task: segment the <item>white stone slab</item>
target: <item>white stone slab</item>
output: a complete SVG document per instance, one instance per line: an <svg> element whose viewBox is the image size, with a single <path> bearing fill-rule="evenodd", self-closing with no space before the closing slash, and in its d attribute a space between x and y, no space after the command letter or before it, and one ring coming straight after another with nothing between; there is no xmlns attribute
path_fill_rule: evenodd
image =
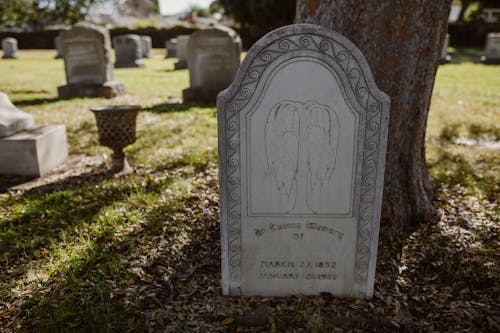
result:
<svg viewBox="0 0 500 333"><path fill-rule="evenodd" d="M500 33L488 33L486 39L486 45L484 54L485 58L490 60L491 61L500 61Z"/></svg>
<svg viewBox="0 0 500 333"><path fill-rule="evenodd" d="M0 139L0 174L36 176L42 176L50 171L57 166L65 161L68 155L65 125L47 125L45 126L40 126L17 133L11 136Z"/></svg>
<svg viewBox="0 0 500 333"><path fill-rule="evenodd" d="M142 44L142 56L145 58L149 58L151 57L152 41L151 37L149 36L140 36Z"/></svg>
<svg viewBox="0 0 500 333"><path fill-rule="evenodd" d="M0 138L9 136L28 128L34 126L34 118L30 115L20 110L11 102L6 94L0 91Z"/></svg>
<svg viewBox="0 0 500 333"><path fill-rule="evenodd" d="M2 58L7 59L13 59L18 58L18 44L16 39L14 38L9 37L2 39L2 43L1 41L2 46L3 54Z"/></svg>
<svg viewBox="0 0 500 333"><path fill-rule="evenodd" d="M451 61L451 57L448 53L448 49L450 41L450 34L447 33L446 35L444 44L441 52L440 61L441 64L447 63Z"/></svg>
<svg viewBox="0 0 500 333"><path fill-rule="evenodd" d="M175 69L183 69L187 68L187 48L190 36L188 35L180 35L176 37L177 43L177 47L176 52L178 60L174 65Z"/></svg>
<svg viewBox="0 0 500 333"><path fill-rule="evenodd" d="M328 292L341 297L370 298L373 293L390 101L388 97L376 87L366 60L356 46L339 34L314 25L301 24L284 27L267 34L251 48L230 87L219 94L218 101L219 160L221 199L222 286L224 295L250 295L279 296Z"/></svg>

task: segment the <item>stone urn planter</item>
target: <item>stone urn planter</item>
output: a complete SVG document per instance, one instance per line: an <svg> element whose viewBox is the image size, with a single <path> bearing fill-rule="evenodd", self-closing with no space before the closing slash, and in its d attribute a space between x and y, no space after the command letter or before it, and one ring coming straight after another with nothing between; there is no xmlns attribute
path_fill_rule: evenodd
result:
<svg viewBox="0 0 500 333"><path fill-rule="evenodd" d="M114 106L110 106L96 107L89 109L95 114L100 144L113 149L112 160L110 170L113 173L125 174L133 171L127 161L123 149L136 141L136 118L141 106L137 105L118 105Z"/></svg>

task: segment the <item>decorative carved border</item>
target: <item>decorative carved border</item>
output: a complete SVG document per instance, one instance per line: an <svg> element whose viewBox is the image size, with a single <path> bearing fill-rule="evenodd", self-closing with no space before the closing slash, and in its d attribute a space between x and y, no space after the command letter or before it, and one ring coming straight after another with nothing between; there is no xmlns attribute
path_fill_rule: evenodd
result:
<svg viewBox="0 0 500 333"><path fill-rule="evenodd" d="M370 259L375 256L378 237L378 227L381 202L375 202L375 195L382 190L386 142L381 146L381 140L386 140L386 130L381 130L383 123L388 121L389 105L389 98L376 87L369 67L361 53L353 44L341 35L314 25L301 24L284 27L271 32L254 45L247 55L232 85L220 94L218 100L220 118L224 123L219 125L225 128L223 136L219 138L223 152L220 156L221 171L220 176L221 188L226 189L226 197L221 199L221 209L222 223L227 223L227 238L221 242L227 242L229 295L241 295L242 265L241 232L241 181L240 150L240 113L250 101L257 87L259 80L271 63L287 53L304 50L317 52L323 61L332 67L335 65L342 70L359 105L366 113L366 124L364 136L364 145L359 214L359 219L354 282L354 296L364 298L371 295L372 286L368 286L368 276L371 263Z"/></svg>

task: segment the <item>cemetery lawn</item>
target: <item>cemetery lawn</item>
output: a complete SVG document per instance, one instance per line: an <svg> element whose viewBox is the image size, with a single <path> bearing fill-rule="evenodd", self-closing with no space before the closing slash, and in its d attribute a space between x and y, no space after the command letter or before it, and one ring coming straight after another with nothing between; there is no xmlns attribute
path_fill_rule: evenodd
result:
<svg viewBox="0 0 500 333"><path fill-rule="evenodd" d="M173 71L174 59L164 60L164 50L153 50L154 58L146 60L147 68L115 69L115 78L125 83L127 94L113 100L97 99L57 99L57 86L65 83L63 61L53 59L54 50L20 51L20 60L0 60L1 88L19 108L32 114L39 124L63 123L67 128L70 157L67 163L42 179L0 176L0 332L29 331L88 331L249 332L440 331L500 331L500 314L498 309L500 268L499 210L500 158L500 66L486 66L474 62L481 54L479 50L462 49L451 52L455 62L439 67L428 124L427 151L430 170L436 186L436 206L442 216L438 222L419 225L405 234L383 231L380 241L374 299L368 301L336 299L327 294L315 297L249 298L221 297L218 208L216 110L214 106L203 104L181 104L181 90L188 86L188 70ZM117 178L107 174L105 162L111 151L98 145L94 118L88 107L110 104L142 104L143 110L138 117L138 141L126 149L135 173Z"/></svg>

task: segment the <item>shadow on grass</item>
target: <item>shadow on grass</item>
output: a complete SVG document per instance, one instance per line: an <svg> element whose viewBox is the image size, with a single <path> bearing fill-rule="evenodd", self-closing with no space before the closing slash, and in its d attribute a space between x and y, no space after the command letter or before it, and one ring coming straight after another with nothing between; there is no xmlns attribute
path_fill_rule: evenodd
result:
<svg viewBox="0 0 500 333"><path fill-rule="evenodd" d="M25 99L14 101L12 103L18 107L29 106L34 106L38 105L49 104L61 101L74 99L77 97L73 98L61 98L55 97L47 98L43 98L37 97L39 98Z"/></svg>
<svg viewBox="0 0 500 333"><path fill-rule="evenodd" d="M472 48L458 48L453 51L449 53L452 58L451 61L452 64L457 64L467 62L477 63L481 63L481 59L480 59L483 54L481 50Z"/></svg>
<svg viewBox="0 0 500 333"><path fill-rule="evenodd" d="M186 111L194 107L199 107L203 108L208 107L213 107L213 105L205 103L199 102L192 102L188 103L164 103L158 104L148 107L143 108L140 112L166 113Z"/></svg>

